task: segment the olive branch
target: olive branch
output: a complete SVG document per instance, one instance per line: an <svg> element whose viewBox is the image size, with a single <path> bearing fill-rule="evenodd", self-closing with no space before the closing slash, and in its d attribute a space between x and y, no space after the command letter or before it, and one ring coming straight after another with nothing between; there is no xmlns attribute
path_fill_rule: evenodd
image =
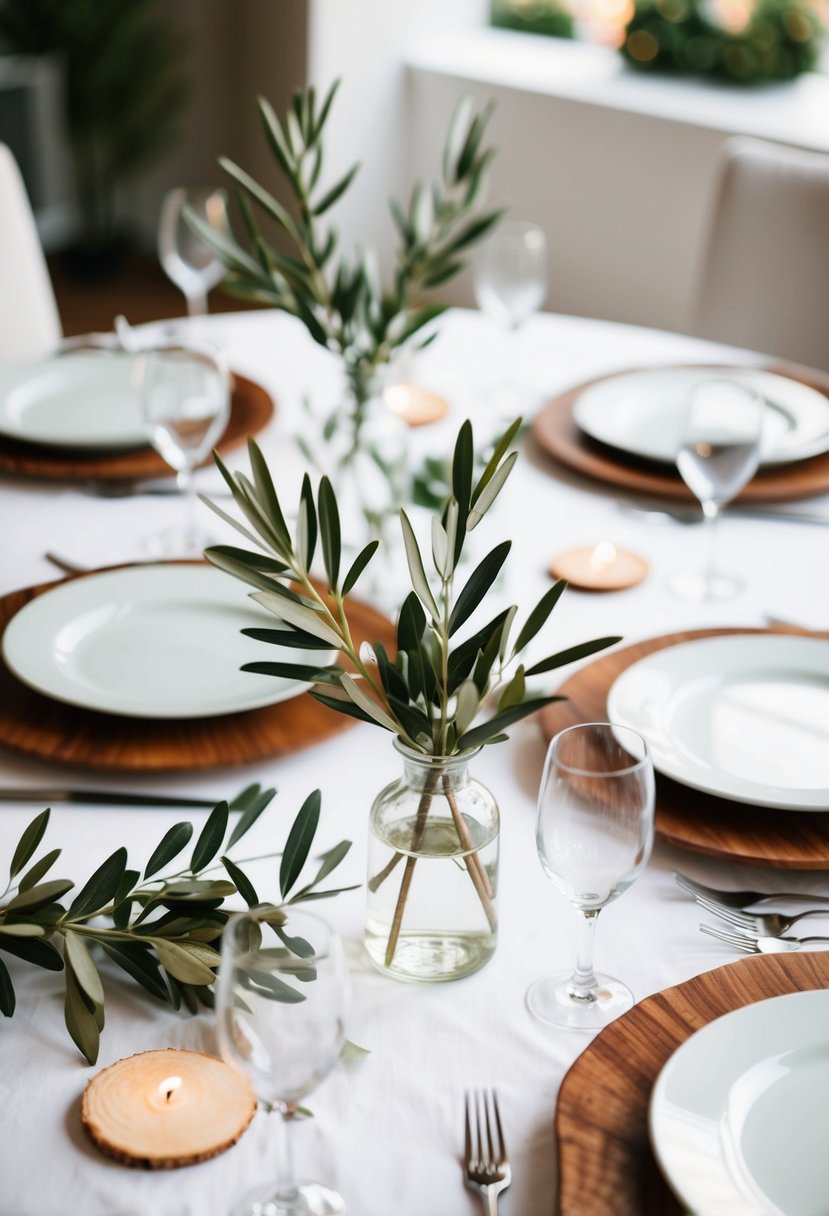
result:
<svg viewBox="0 0 829 1216"><path fill-rule="evenodd" d="M352 664L354 675L333 661L314 664L263 660L245 664L242 670L309 682L312 696L331 709L388 730L416 753L444 758L505 740L508 727L560 698L532 690L532 679L599 651L621 639L606 636L563 649L529 665L520 661L522 653L544 626L566 587L562 579L549 587L518 629L516 604L501 611L461 641L456 640L497 580L511 548L511 541L500 542L479 562L456 595L454 581L467 537L479 525L498 498L519 456L510 448L521 424L519 418L503 433L479 474L471 423L461 426L452 458L452 493L441 511L434 512L431 522L432 572L428 576L422 550L406 511L399 512L412 590L401 605L396 628L396 653L393 657L380 642L357 648L350 629L347 599L374 556L380 541L370 540L343 574L340 520L335 491L326 476L321 479L315 499L308 474L303 479L293 537L265 459L254 441L248 442L253 481L241 472L231 473L217 454L216 460L245 524L204 498L205 503L255 547L251 550L225 545L210 547L204 554L211 563L254 587L251 597L282 620L279 628L246 628L242 632L262 642L284 647L337 652ZM393 955L415 859L408 856L386 962ZM483 876L476 878L474 860L468 869L491 923L493 912ZM426 786L414 833L422 834L435 786ZM328 584L321 589L310 573L319 546ZM399 852L369 886L375 890L404 857ZM462 816L452 811L462 841Z"/></svg>
<svg viewBox="0 0 829 1216"><path fill-rule="evenodd" d="M269 923L286 948L298 952L305 946L283 930L293 904L330 897L355 887L319 888L350 850L346 839L321 855L315 875L297 889L297 883L310 854L322 807L319 789L304 800L287 838L281 857L279 873L280 904L263 902L241 865L264 858L232 859L229 854L272 801L275 791L251 785L230 802L219 802L209 814L186 865L161 877L159 873L186 850L195 830L190 822L177 823L166 832L141 872L128 867L127 848L118 848L95 871L66 907L62 901L76 885L71 879L44 879L62 852L56 847L29 866L47 831L51 810L43 810L25 829L12 856L6 888L0 900L0 951L47 970L65 973L65 1020L70 1036L90 1064L95 1064L105 1017L105 989L92 951L98 946L106 957L153 997L179 1010L213 1006L213 986L220 957L215 945L229 916L223 902L237 893L263 923ZM0 957L0 1012L11 1018L17 1000L9 968ZM302 1000L302 995L285 985L269 994L279 1000ZM219 869L226 877L208 877Z"/></svg>

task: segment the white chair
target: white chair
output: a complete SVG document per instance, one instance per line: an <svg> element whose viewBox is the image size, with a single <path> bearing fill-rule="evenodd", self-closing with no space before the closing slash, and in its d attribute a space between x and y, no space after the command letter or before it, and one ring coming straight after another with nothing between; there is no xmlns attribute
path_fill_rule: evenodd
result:
<svg viewBox="0 0 829 1216"><path fill-rule="evenodd" d="M762 142L745 136L727 140L690 327L691 333L780 357L815 368L829 371L829 156Z"/></svg>
<svg viewBox="0 0 829 1216"><path fill-rule="evenodd" d="M17 362L46 355L58 346L63 334L55 298L25 187L16 162L7 146L0 144L0 363Z"/></svg>

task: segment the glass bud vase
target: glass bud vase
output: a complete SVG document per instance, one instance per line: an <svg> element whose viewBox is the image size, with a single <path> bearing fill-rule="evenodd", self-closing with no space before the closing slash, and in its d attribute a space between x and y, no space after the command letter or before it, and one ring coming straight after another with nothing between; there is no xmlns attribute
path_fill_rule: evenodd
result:
<svg viewBox="0 0 829 1216"><path fill-rule="evenodd" d="M355 369L346 369L346 390L336 431L332 436L335 457L332 472L332 480L344 521L343 536L358 552L370 539L379 538L386 546L399 532L398 510L409 501L408 443L409 439L407 427L386 405L383 398L384 373L379 371L368 376Z"/></svg>
<svg viewBox="0 0 829 1216"><path fill-rule="evenodd" d="M426 756L397 741L394 745L403 757L404 775L379 793L371 808L368 857L366 947L373 964L386 974L409 981L438 982L460 978L481 968L494 953L497 935L496 905L499 851L499 809L490 791L469 775L468 765L476 750L447 758Z"/></svg>

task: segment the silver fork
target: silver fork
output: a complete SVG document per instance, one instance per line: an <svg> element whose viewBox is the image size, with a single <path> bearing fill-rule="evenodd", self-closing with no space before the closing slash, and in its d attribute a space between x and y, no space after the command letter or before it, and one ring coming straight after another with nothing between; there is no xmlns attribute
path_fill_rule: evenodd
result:
<svg viewBox="0 0 829 1216"><path fill-rule="evenodd" d="M754 913L738 911L724 906L718 902L699 895L695 897L698 905L716 915L739 930L757 935L782 936L801 920L811 916L829 916L829 909L818 909L806 911L789 917L776 913Z"/></svg>
<svg viewBox="0 0 829 1216"><path fill-rule="evenodd" d="M792 899L814 903L829 905L829 897L801 892L771 893L746 890L735 892L725 891L699 883L680 872L674 871L675 882L695 897L700 895L713 900L724 906L741 910L748 906L765 902L775 902Z"/></svg>
<svg viewBox="0 0 829 1216"><path fill-rule="evenodd" d="M700 924L700 930L705 933L750 954L771 954L796 952L812 943L822 943L829 944L829 936L810 936L803 938L758 936L741 932L737 930L729 930L715 926Z"/></svg>
<svg viewBox="0 0 829 1216"><path fill-rule="evenodd" d="M494 1090L467 1092L465 1099L465 1150L464 1165L466 1186L480 1194L486 1216L497 1216L499 1196L511 1183L511 1172L504 1140L496 1094Z"/></svg>

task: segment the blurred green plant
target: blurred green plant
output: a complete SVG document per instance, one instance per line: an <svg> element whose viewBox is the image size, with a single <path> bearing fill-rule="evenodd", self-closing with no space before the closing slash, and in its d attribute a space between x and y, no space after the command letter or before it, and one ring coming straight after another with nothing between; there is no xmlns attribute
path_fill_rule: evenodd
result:
<svg viewBox="0 0 829 1216"><path fill-rule="evenodd" d="M575 27L573 15L569 8L555 0L492 0L490 8L490 21L493 26L527 33L573 39Z"/></svg>
<svg viewBox="0 0 829 1216"><path fill-rule="evenodd" d="M188 94L182 65L187 43L179 27L168 19L158 0L0 0L0 52L22 55L59 55L65 65L67 118L82 227L80 244L91 251L105 249L115 240L115 187L156 158L176 140L175 120Z"/></svg>
<svg viewBox="0 0 829 1216"><path fill-rule="evenodd" d="M752 13L743 27L736 29L718 23L715 9L710 0L636 0L635 11L627 27L621 52L626 60L638 69L708 75L747 85L793 78L815 67L825 33L811 0L755 0Z"/></svg>

